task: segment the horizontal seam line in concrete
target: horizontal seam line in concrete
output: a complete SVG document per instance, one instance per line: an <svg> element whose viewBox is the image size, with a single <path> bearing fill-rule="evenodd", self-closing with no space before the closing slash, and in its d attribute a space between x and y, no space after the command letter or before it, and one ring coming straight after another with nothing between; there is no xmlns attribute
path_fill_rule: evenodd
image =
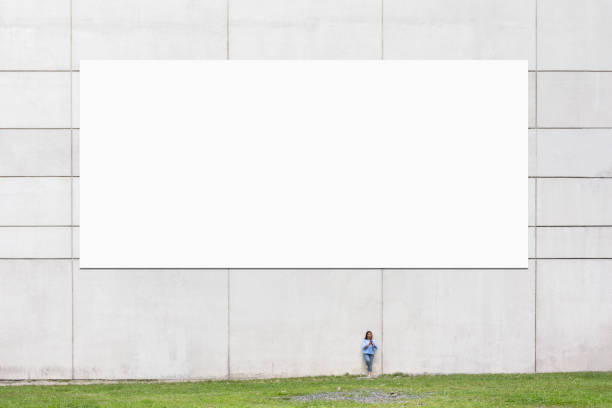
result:
<svg viewBox="0 0 612 408"><path fill-rule="evenodd" d="M0 225L0 228L65 228L80 227L80 225L30 225L24 224L22 225Z"/></svg>
<svg viewBox="0 0 612 408"><path fill-rule="evenodd" d="M600 228L605 227L607 228L612 227L612 225L606 224L591 224L587 225L538 225L534 227L541 228Z"/></svg>
<svg viewBox="0 0 612 408"><path fill-rule="evenodd" d="M67 70L57 69L21 69L23 70L15 69L1 69L0 73L32 73L41 72L39 73L54 72L63 73L80 72L76 70L65 69Z"/></svg>
<svg viewBox="0 0 612 408"><path fill-rule="evenodd" d="M612 73L612 70L600 69L528 69L528 73ZM36 73L38 72L43 73L47 72L68 73L76 73L80 72L80 69L11 69L0 69L0 73ZM196 60L199 61L223 61L228 59L226 58L224 59L212 59ZM411 61L410 59L406 59L402 61Z"/></svg>
<svg viewBox="0 0 612 408"><path fill-rule="evenodd" d="M578 130L585 129L583 130L594 129L612 129L612 126L601 126L583 127L578 126L574 127L528 127L527 130L566 130ZM0 130L72 130L80 130L80 127L72 127L74 128L66 127L0 127Z"/></svg>
<svg viewBox="0 0 612 408"><path fill-rule="evenodd" d="M611 228L612 225L608 224L589 224L587 225L528 225L527 228L605 228ZM0 225L0 228L79 228L81 224L65 225L52 225L54 224L46 225L24 224L18 225Z"/></svg>
<svg viewBox="0 0 612 408"><path fill-rule="evenodd" d="M0 178L80 178L80 176L62 175L38 175L34 176L30 175L0 175Z"/></svg>
<svg viewBox="0 0 612 408"><path fill-rule="evenodd" d="M612 70L594 70L584 69L580 70L560 69L548 69L544 70L540 69L541 70L529 70L529 72L548 73L612 73Z"/></svg>
<svg viewBox="0 0 612 408"><path fill-rule="evenodd" d="M607 130L612 129L612 126L600 126L596 127L528 127L529 130L581 130L598 129Z"/></svg>
<svg viewBox="0 0 612 408"><path fill-rule="evenodd" d="M612 257L594 257L590 258L582 257L540 257L536 259L539 260L612 260Z"/></svg>
<svg viewBox="0 0 612 408"><path fill-rule="evenodd" d="M352 270L377 271L381 269L388 270L526 270L529 268L497 268L499 267L485 268L481 267L475 268L467 268L461 267L451 268L447 267L441 268L430 267L416 268L191 268L181 267L167 268L149 267L129 268L121 267L111 268L106 267L102 268L79 268L82 270L208 270L212 271L241 270L283 270L287 271L294 270ZM80 258L29 258L19 257L11 258L1 257L0 261L11 260L27 260L46 261L69 260L77 260ZM539 260L601 260L612 260L612 258L537 258ZM529 260L534 260L535 258L529 258Z"/></svg>
<svg viewBox="0 0 612 408"><path fill-rule="evenodd" d="M612 176L528 176L527 179L612 179ZM75 176L65 175L66 176L58 175L0 175L0 178L75 178L80 179L80 176L76 175ZM426 175L421 177L428 177Z"/></svg>
<svg viewBox="0 0 612 408"><path fill-rule="evenodd" d="M612 176L528 176L529 179L612 179Z"/></svg>
<svg viewBox="0 0 612 408"><path fill-rule="evenodd" d="M612 228L612 225L606 224L592 224L588 225L528 225L527 228ZM80 224L68 225L46 225L24 224L19 225L0 225L0 228L80 228Z"/></svg>
<svg viewBox="0 0 612 408"><path fill-rule="evenodd" d="M79 258L53 257L43 257L39 258L25 257L0 257L0 260L74 260Z"/></svg>
<svg viewBox="0 0 612 408"><path fill-rule="evenodd" d="M380 269L389 270L526 270L529 268L511 268L487 267L475 267L471 268L467 267L458 267L454 268L446 267L426 267L418 268L414 267L398 268L361 268L357 267L353 268L348 267L338 268L328 267L330 268L290 268L292 267L282 268L273 267L267 268L231 268L213 267L191 268L183 268L179 267L173 268L140 267L136 268L114 267L94 268L96 267L89 267L85 268L79 268L83 270L217 270L221 271L232 270L284 270L288 271L293 270L361 270L380 271Z"/></svg>

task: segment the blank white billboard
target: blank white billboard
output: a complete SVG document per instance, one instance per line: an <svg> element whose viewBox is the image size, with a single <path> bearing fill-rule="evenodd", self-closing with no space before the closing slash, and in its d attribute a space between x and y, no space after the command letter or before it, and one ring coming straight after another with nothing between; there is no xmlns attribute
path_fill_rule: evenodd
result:
<svg viewBox="0 0 612 408"><path fill-rule="evenodd" d="M80 266L84 268L527 268L527 61L82 61L80 77L81 158L80 207Z"/></svg>

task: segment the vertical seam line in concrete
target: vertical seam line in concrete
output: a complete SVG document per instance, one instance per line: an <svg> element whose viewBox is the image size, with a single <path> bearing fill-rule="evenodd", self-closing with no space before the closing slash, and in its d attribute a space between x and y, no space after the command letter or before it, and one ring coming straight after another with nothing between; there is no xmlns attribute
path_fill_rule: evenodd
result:
<svg viewBox="0 0 612 408"><path fill-rule="evenodd" d="M538 4L539 0L535 0L535 84L535 164L534 195L535 193L534 202L535 211L534 218L535 229L534 236L534 255L535 259L534 264L534 358L534 373L537 373L537 298L538 256L538 247L537 243L538 231L538 177L538 106L538 78L539 74L538 53L538 39L539 35L538 30Z"/></svg>
<svg viewBox="0 0 612 408"><path fill-rule="evenodd" d="M381 348L380 353L380 367L381 375L384 374L384 307L384 269L380 269L380 335L380 342ZM380 34L381 38L380 44L381 50L381 60L384 60L384 0L381 0Z"/></svg>
<svg viewBox="0 0 612 408"><path fill-rule="evenodd" d="M380 33L381 37L381 44L380 42L381 50L381 60L385 59L384 58L384 0L381 0L381 21L380 19L381 27Z"/></svg>
<svg viewBox="0 0 612 408"><path fill-rule="evenodd" d="M229 11L230 9L229 4L230 0L226 0L226 59L228 60L230 59L229 42L229 34L230 24Z"/></svg>
<svg viewBox="0 0 612 408"><path fill-rule="evenodd" d="M73 144L73 72L72 55L73 51L72 24L72 0L70 0L69 5L70 21L69 19L70 29L70 50L69 54L70 95L70 176L70 222L71 226L70 231L70 248L71 260L70 264L71 268L71 378L75 379L74 372L74 194L73 187L74 179Z"/></svg>
<svg viewBox="0 0 612 408"><path fill-rule="evenodd" d="M231 269L229 267L227 270L227 284L226 288L227 302L226 308L227 318L227 342L226 346L227 350L227 376L228 380L231 379L231 365L230 346L231 344L230 337L230 279ZM226 0L226 60L230 60L230 40L229 36L230 24L230 0Z"/></svg>
<svg viewBox="0 0 612 408"><path fill-rule="evenodd" d="M535 213L534 219L535 218L534 249L534 258L535 256L534 265L534 372L538 373L537 372L537 311L538 269L538 252L537 243L538 229L537 224L538 202L538 181L536 177L535 182L535 195L534 199ZM535 133L536 143L535 152L536 170L537 168L537 154L538 136L538 132L536 128Z"/></svg>
<svg viewBox="0 0 612 408"><path fill-rule="evenodd" d="M230 363L230 271L231 271L228 267L227 272L227 285L226 289L227 293L227 378L229 379L231 378Z"/></svg>
<svg viewBox="0 0 612 408"><path fill-rule="evenodd" d="M384 360L383 356L384 350L384 269L380 269L380 328L381 332L380 341L381 348L380 353L380 360L381 374L384 374Z"/></svg>

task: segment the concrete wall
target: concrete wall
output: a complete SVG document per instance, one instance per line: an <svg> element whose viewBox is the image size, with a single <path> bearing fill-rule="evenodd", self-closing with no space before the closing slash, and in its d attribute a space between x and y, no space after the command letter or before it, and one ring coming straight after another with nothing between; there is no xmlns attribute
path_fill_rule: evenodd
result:
<svg viewBox="0 0 612 408"><path fill-rule="evenodd" d="M227 377L227 349L228 345L227 270L76 270L74 274L74 377L79 378L216 378Z"/></svg>
<svg viewBox="0 0 612 408"><path fill-rule="evenodd" d="M0 8L0 378L212 378L357 373L364 369L357 347L365 329L373 329L382 347L374 365L377 372L508 372L612 370L612 188L612 0L253 0L2 0ZM529 270L86 270L78 270L79 60L85 58L130 59L214 59L237 58L487 59L516 58L529 60Z"/></svg>
<svg viewBox="0 0 612 408"><path fill-rule="evenodd" d="M230 338L230 375L235 378L254 377L305 376L309 375L359 373L363 364L359 346L367 328L380 335L381 331L382 298L381 287L382 279L380 270L230 270L230 318L229 322ZM376 364L380 373L381 359L376 359Z"/></svg>
<svg viewBox="0 0 612 408"><path fill-rule="evenodd" d="M494 372L533 372L534 368L534 270L384 270L383 293L384 365L385 372L471 373Z"/></svg>

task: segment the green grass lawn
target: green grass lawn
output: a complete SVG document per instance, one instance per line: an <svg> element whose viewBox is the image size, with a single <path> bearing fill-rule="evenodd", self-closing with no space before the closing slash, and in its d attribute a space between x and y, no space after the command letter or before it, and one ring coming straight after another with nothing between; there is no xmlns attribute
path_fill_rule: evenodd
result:
<svg viewBox="0 0 612 408"><path fill-rule="evenodd" d="M132 408L153 407L311 407L354 407L359 406L418 407L612 407L612 373L562 373L556 374L492 375L450 375L428 376L387 375L372 379L365 379L354 376L324 377L238 381L212 381L181 383L148 383L128 382L117 384L83 385L25 386L0 387L0 407L38 408L43 407L128 407ZM364 403L347 400L324 401L320 400L302 402L291 398L300 395L332 392L340 394L365 394L374 390L404 394L410 399L386 403Z"/></svg>

